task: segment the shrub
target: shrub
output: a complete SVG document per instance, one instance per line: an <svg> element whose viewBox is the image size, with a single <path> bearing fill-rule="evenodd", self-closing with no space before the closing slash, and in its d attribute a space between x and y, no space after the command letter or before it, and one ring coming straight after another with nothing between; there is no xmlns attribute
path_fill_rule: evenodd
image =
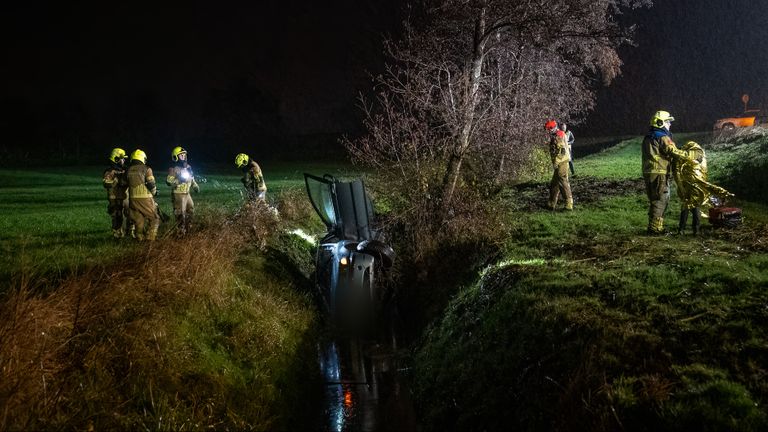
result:
<svg viewBox="0 0 768 432"><path fill-rule="evenodd" d="M722 137L720 141L713 143L713 151L708 155L712 181L728 189L741 198L748 197L752 200L764 203L768 201L768 129L760 127L746 129L730 136Z"/></svg>

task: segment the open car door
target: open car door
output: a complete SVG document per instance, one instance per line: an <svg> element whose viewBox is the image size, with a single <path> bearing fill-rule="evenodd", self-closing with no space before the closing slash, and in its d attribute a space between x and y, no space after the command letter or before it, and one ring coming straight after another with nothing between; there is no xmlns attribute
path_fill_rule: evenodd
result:
<svg viewBox="0 0 768 432"><path fill-rule="evenodd" d="M362 180L342 182L329 175L321 177L305 174L305 181L309 198L315 210L326 226L327 231L318 248L316 256L316 285L330 313L338 324L349 330L364 331L371 329L376 320L377 312L381 309L384 296L377 279L380 273L393 265L394 251L387 245L375 239L377 232L371 228L372 205L366 193Z"/></svg>

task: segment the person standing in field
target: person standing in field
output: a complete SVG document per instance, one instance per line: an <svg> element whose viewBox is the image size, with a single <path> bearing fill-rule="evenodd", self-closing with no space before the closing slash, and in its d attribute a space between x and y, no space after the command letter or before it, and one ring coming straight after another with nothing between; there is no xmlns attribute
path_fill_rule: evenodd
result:
<svg viewBox="0 0 768 432"><path fill-rule="evenodd" d="M670 131L671 125L674 119L669 112L660 110L653 114L650 123L650 128L642 143L642 167L647 196L649 201L647 233L653 235L664 234L664 216L669 202L670 192L671 163L675 158L685 158L685 152L677 148L672 139L672 135Z"/></svg>
<svg viewBox="0 0 768 432"><path fill-rule="evenodd" d="M146 165L147 157L144 151L137 149L131 155L131 164L128 169L127 174L129 197L129 208L131 219L135 222L137 240L142 241L146 238L148 240L155 241L160 222L160 218L154 197L157 193L157 189L154 175L151 168Z"/></svg>
<svg viewBox="0 0 768 432"><path fill-rule="evenodd" d="M199 187L194 177L192 169L187 160L187 151L183 148L177 145L172 151L171 157L173 165L169 168L166 180L166 184L172 188L172 200L176 224L177 235L182 236L189 232L194 212L194 204L190 192L199 193Z"/></svg>
<svg viewBox="0 0 768 432"><path fill-rule="evenodd" d="M568 129L566 124L562 123L559 128L565 133L566 137L566 141L568 145L569 155L569 168L572 177L575 173L574 171L573 158L573 151L572 147L575 140L573 133Z"/></svg>
<svg viewBox="0 0 768 432"><path fill-rule="evenodd" d="M550 210L555 210L560 194L566 201L565 210L573 210L573 200L568 177L568 163L570 159L570 154L568 144L566 140L566 134L558 128L557 124L554 120L550 120L545 123L545 128L549 134L549 150L554 170L552 179L549 186L549 197L548 206Z"/></svg>
<svg viewBox="0 0 768 432"><path fill-rule="evenodd" d="M705 150L697 142L689 141L682 147L683 156L674 160L672 164L672 171L681 205L681 209L678 230L678 234L683 234L686 226L689 213L692 213L692 229L693 235L698 235L700 228L700 215L702 206L711 205L710 199L713 195L723 199L733 196L730 192L707 181L707 162Z"/></svg>
<svg viewBox="0 0 768 432"><path fill-rule="evenodd" d="M265 200L267 188L260 166L247 155L243 153L241 153L236 156L235 161L236 166L241 169L243 176L241 180L246 190L247 196L250 201Z"/></svg>
<svg viewBox="0 0 768 432"><path fill-rule="evenodd" d="M133 235L133 225L129 217L128 204L128 184L126 174L125 163L127 156L126 152L121 148L114 148L111 152L109 159L111 163L109 167L103 172L103 185L108 194L108 201L107 212L111 216L112 224L112 234L114 238L123 238L127 230Z"/></svg>

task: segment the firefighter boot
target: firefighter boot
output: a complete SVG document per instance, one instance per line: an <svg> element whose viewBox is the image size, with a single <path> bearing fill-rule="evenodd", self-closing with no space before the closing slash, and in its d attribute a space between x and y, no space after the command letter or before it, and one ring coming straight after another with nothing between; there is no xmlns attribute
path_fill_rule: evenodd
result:
<svg viewBox="0 0 768 432"><path fill-rule="evenodd" d="M565 208L566 210L571 211L573 210L573 201L574 200L571 199L567 200Z"/></svg>
<svg viewBox="0 0 768 432"><path fill-rule="evenodd" d="M662 217L651 217L649 221L648 230L648 234L657 235L664 234L664 226Z"/></svg>
<svg viewBox="0 0 768 432"><path fill-rule="evenodd" d="M556 208L558 200L558 198L556 195L554 198L550 197L547 206L548 209L554 211Z"/></svg>
<svg viewBox="0 0 768 432"><path fill-rule="evenodd" d="M183 237L186 233L186 226L185 217L183 214L180 214L176 215L176 226L175 228L177 237Z"/></svg>
<svg viewBox="0 0 768 432"><path fill-rule="evenodd" d="M112 234L115 239L119 239L123 237L124 235L122 228L118 228L120 229L112 229Z"/></svg>
<svg viewBox="0 0 768 432"><path fill-rule="evenodd" d="M188 234L189 233L191 229L192 219L192 215L193 214L189 213L185 215L184 222L184 232Z"/></svg>
<svg viewBox="0 0 768 432"><path fill-rule="evenodd" d="M699 234L700 226L700 209L695 207L692 211L693 215L692 220L692 229L693 235L697 235Z"/></svg>
<svg viewBox="0 0 768 432"><path fill-rule="evenodd" d="M678 229L678 234L681 234L680 235L684 234L685 227L687 223L688 214L688 210L684 209L683 208L680 213Z"/></svg>

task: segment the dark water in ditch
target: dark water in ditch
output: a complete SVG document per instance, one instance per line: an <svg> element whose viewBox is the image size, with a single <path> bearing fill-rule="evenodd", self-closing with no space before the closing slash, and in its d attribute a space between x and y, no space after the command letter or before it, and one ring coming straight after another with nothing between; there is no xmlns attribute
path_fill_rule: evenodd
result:
<svg viewBox="0 0 768 432"><path fill-rule="evenodd" d="M320 367L325 381L322 422L318 429L325 431L403 431L418 430L409 390L404 378L404 363L394 340L380 343L351 338L336 337L321 343L318 349Z"/></svg>

